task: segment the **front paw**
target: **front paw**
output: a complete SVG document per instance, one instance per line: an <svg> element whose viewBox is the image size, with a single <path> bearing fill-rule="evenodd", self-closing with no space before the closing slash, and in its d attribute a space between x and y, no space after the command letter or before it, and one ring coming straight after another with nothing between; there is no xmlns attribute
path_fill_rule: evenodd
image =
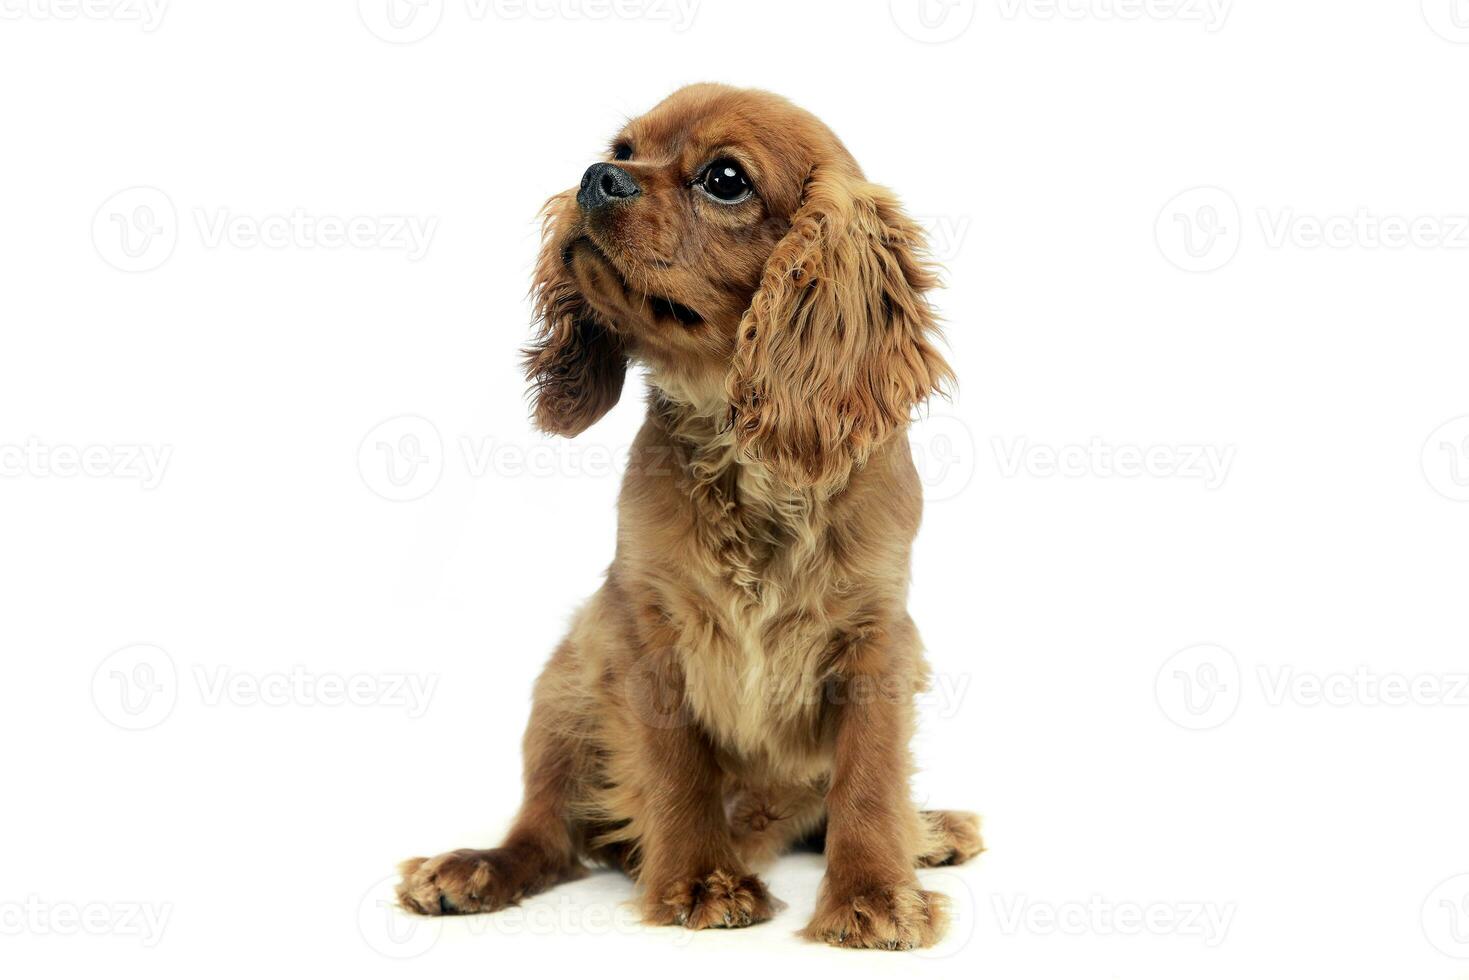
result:
<svg viewBox="0 0 1469 980"><path fill-rule="evenodd" d="M922 890L913 884L869 888L854 894L835 894L824 887L814 918L802 933L807 938L840 947L895 950L905 950L932 946L941 938L947 925L946 900L942 894Z"/></svg>
<svg viewBox="0 0 1469 980"><path fill-rule="evenodd" d="M744 927L769 920L781 904L768 893L758 876L715 871L690 876L650 886L644 900L643 915L646 922L657 925L681 925L693 929Z"/></svg>

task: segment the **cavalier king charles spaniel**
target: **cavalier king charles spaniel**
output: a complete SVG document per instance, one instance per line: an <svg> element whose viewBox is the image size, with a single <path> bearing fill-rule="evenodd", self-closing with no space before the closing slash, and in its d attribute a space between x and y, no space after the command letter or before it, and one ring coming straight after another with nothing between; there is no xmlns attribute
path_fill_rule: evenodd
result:
<svg viewBox="0 0 1469 980"><path fill-rule="evenodd" d="M848 947L903 949L933 945L945 930L945 898L921 887L914 868L963 862L983 850L976 816L967 812L917 809L909 789L915 694L928 682L919 636L906 610L911 544L920 523L922 495L905 431L916 408L951 380L926 293L937 281L924 256L924 235L889 191L869 182L838 138L814 116L766 92L706 84L683 88L623 129L575 188L550 199L533 290L537 330L525 356L537 425L548 433L574 437L617 403L630 360L645 366L648 414L632 448L620 496L616 554L601 588L580 610L537 682L524 743L524 803L502 845L408 860L396 892L405 909L427 915L492 912L582 873L587 861L620 867L635 878L643 921L695 929L748 926L770 919L780 908L755 871L798 844L824 848L828 866L807 938Z"/></svg>

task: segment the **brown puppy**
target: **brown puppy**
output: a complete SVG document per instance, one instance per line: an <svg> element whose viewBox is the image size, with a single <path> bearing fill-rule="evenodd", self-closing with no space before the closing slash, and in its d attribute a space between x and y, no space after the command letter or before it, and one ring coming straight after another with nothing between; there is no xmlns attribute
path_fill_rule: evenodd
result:
<svg viewBox="0 0 1469 980"><path fill-rule="evenodd" d="M540 677L524 742L526 800L504 845L405 861L398 893L404 907L423 914L490 912L581 872L583 858L611 863L636 876L645 921L697 928L747 925L769 919L778 906L753 870L795 843L823 836L829 868L807 936L833 944L888 949L931 945L944 931L943 898L920 888L914 867L965 861L983 848L973 814L915 809L908 787L914 694L927 682L918 634L905 609L911 543L920 521L921 493L905 434L911 412L949 379L925 293L936 281L922 258L923 235L888 191L869 183L840 141L815 117L768 93L701 84L680 91L626 127L576 189L551 199L534 289L540 321L527 361L539 427L569 437L592 425L618 401L629 358L647 365L649 414L633 447L620 499L618 547L604 585L583 609Z"/></svg>

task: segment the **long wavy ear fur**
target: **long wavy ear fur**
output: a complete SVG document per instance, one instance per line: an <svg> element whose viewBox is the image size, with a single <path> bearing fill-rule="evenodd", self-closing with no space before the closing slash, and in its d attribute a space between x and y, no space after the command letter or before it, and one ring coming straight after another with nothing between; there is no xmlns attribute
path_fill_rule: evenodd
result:
<svg viewBox="0 0 1469 980"><path fill-rule="evenodd" d="M743 320L728 386L734 432L743 450L768 464L791 485L832 492L844 484L854 465L862 466L872 449L905 428L915 407L950 383L953 374L934 345L939 330L924 293L938 282L926 261L923 229L904 215L892 193L849 173L819 168L808 178L803 201L789 230L768 261L761 284Z"/></svg>
<svg viewBox="0 0 1469 980"><path fill-rule="evenodd" d="M530 386L533 420L542 431L570 437L582 432L606 414L620 399L628 360L617 335L595 317L569 278L557 241L556 214L567 204L562 194L548 202L544 213L543 246L536 267L532 289L536 316L533 342L523 350L524 367Z"/></svg>

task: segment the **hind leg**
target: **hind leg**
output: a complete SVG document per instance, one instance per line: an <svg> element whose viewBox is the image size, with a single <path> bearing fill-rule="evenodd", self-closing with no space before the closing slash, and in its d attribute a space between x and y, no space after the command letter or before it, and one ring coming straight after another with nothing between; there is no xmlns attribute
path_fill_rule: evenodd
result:
<svg viewBox="0 0 1469 980"><path fill-rule="evenodd" d="M584 773L583 747L574 732L581 726L572 709L576 698L570 686L572 651L569 642L560 647L536 684L533 708L524 741L525 797L519 813L502 846L491 849L460 849L429 858L414 858L400 864L402 879L396 889L400 903L406 910L427 915L493 912L559 883L579 877L585 872L577 858L577 839L570 813Z"/></svg>
<svg viewBox="0 0 1469 980"><path fill-rule="evenodd" d="M916 867L931 867L962 864L986 850L981 834L979 816L969 811L919 811L925 827L915 861ZM792 840L792 846L807 848L820 852L825 847L825 828L823 816L813 823L813 830Z"/></svg>

